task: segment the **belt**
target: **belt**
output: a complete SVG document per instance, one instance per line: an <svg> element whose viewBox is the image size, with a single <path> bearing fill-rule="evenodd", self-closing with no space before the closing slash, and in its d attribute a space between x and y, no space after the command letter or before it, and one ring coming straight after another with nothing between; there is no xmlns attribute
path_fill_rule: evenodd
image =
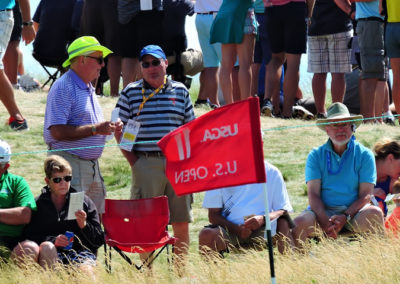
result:
<svg viewBox="0 0 400 284"><path fill-rule="evenodd" d="M211 11L209 12L199 13L199 12L196 14L201 15L211 15L215 13L219 13L216 11Z"/></svg>
<svg viewBox="0 0 400 284"><path fill-rule="evenodd" d="M164 157L163 153L160 151L135 151L134 153L138 156L155 157L160 157L160 158Z"/></svg>
<svg viewBox="0 0 400 284"><path fill-rule="evenodd" d="M384 22L384 20L378 17L369 17L365 18L361 18L356 21L375 21Z"/></svg>
<svg viewBox="0 0 400 284"><path fill-rule="evenodd" d="M12 9L4 9L0 10L0 12L7 11L12 11Z"/></svg>

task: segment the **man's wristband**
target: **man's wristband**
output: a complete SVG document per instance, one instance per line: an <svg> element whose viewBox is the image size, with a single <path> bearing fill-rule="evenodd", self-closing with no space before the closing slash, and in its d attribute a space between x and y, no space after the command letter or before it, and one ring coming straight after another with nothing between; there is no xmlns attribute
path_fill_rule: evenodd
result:
<svg viewBox="0 0 400 284"><path fill-rule="evenodd" d="M349 222L350 222L352 218L350 214L346 213L342 213L346 216L346 221Z"/></svg>
<svg viewBox="0 0 400 284"><path fill-rule="evenodd" d="M93 124L91 128L92 136L93 136L97 134L96 126L94 125Z"/></svg>
<svg viewBox="0 0 400 284"><path fill-rule="evenodd" d="M32 26L33 25L33 21L31 19L30 21L24 22L22 23L22 27L27 26Z"/></svg>

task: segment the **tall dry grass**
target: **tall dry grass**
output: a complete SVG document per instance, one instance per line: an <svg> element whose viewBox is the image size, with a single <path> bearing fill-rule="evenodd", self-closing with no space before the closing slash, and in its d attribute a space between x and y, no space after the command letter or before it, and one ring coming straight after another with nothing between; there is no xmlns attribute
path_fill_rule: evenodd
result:
<svg viewBox="0 0 400 284"><path fill-rule="evenodd" d="M193 213L196 220L190 226L191 245L186 269L181 278L171 271L164 258L157 260L151 273L139 273L121 261L119 255L113 254L113 273L108 275L104 268L102 248L99 252L99 259L94 280L83 273L69 270L53 271L46 271L32 264L22 269L11 264L1 264L0 283L116 283L120 284L129 283L257 283L269 281L269 264L267 251L230 254L223 260L213 263L204 262L198 255L198 233L204 225L208 225L207 210L200 208L204 193L194 195ZM400 255L399 240L383 237L371 237L350 243L343 240L323 240L317 244L312 244L311 253L306 255L294 254L283 256L275 254L275 264L277 283L399 283L400 276L396 265ZM311 122L265 118L261 118L262 128L265 134L264 143L264 155L267 160L278 167L283 174L296 215L307 206L307 200L304 179L304 168L307 155L312 148L320 145L327 140L326 135ZM29 93L16 92L17 103L28 120L30 130L26 132L12 132L5 124L9 114L0 103L0 138L9 142L15 155L12 156L10 171L26 178L36 196L44 184L43 162L46 156L46 146L42 139L44 112L47 94L43 92ZM100 162L107 187L107 193L109 198L128 198L131 178L128 164L116 146L114 141L109 141ZM400 128L377 125L363 125L356 132L357 140L369 147L384 136L400 139ZM103 97L98 99L103 107L105 119L110 118L110 114L116 102L115 98ZM206 113L208 109L196 109L196 116ZM239 145L233 150L246 151Z"/></svg>

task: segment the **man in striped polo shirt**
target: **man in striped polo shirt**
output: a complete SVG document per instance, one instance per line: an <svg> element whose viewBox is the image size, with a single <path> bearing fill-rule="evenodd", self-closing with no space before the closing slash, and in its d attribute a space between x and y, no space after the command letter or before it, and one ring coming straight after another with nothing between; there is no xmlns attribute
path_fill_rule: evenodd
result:
<svg viewBox="0 0 400 284"><path fill-rule="evenodd" d="M48 154L56 154L65 158L71 165L73 178L70 186L79 191L84 191L94 202L100 214L104 212L105 187L100 171L98 160L102 153L106 137L113 132L120 132L122 128L122 122L113 123L104 120L102 111L91 82L97 79L104 64L103 58L112 52L109 49L100 45L96 38L89 36L83 36L72 42L68 49L69 58L63 64L64 69L70 65L70 70L58 79L50 89L47 99L44 127L44 139L50 150L60 150Z"/></svg>
<svg viewBox="0 0 400 284"><path fill-rule="evenodd" d="M165 174L165 158L156 143L165 135L195 118L188 91L184 84L166 79L166 69L168 65L165 54L159 46L149 45L142 49L140 54L141 68L143 79L129 84L122 92L117 105L120 109L119 115L125 126L125 133L129 125L134 124L139 127L135 143L130 151L122 150L123 154L132 168L132 178L131 199L154 197L164 195L168 196L170 213L170 222L177 240L174 252L180 256L185 256L189 245L189 227L188 223L192 221L191 207L192 195L177 197ZM121 141L121 136L116 136L118 141Z"/></svg>

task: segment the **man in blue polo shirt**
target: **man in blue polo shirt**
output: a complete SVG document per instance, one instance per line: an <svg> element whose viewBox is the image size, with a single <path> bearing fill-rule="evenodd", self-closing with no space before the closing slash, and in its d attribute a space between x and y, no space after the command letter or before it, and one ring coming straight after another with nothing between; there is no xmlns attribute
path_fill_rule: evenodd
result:
<svg viewBox="0 0 400 284"><path fill-rule="evenodd" d="M329 140L323 145L312 150L307 158L305 174L308 192L309 207L294 220L296 227L293 231L295 242L301 247L307 237L315 233L318 227L329 237L336 238L338 233L344 228L354 232L373 232L383 230L383 213L378 207L370 205L370 199L376 180L376 170L374 156L371 151L356 141L353 132L362 122L363 115L351 116L346 106L341 103L334 103L327 110L327 118L317 120L317 126L328 134Z"/></svg>
<svg viewBox="0 0 400 284"><path fill-rule="evenodd" d="M130 149L125 148L122 152L132 168L132 178L131 199L154 197L164 195L168 196L170 215L170 222L177 240L174 251L176 255L182 256L186 254L189 246L189 224L192 220L191 206L192 196L188 195L177 197L165 174L165 158L156 142L170 132L194 119L194 114L188 90L182 83L166 79L166 70L168 63L164 52L158 45L148 45L143 48L140 54L141 68L143 79L129 84L122 92L117 105L120 109L119 115L125 126L124 138L136 136L137 144L131 145ZM121 141L121 137L116 134L117 141ZM139 129L135 133L134 129Z"/></svg>
<svg viewBox="0 0 400 284"><path fill-rule="evenodd" d="M98 160L102 153L107 136L113 132L119 132L122 128L122 122L104 121L102 111L91 82L98 78L101 69L104 65L103 59L112 52L107 48L100 45L96 38L89 36L83 36L72 42L68 49L69 58L62 64L64 68L70 67L70 70L57 80L50 90L47 99L44 127L44 139L50 150L61 150L54 153L65 158L71 165L73 172L73 178L70 186L80 191L84 191L94 202L100 214L104 212L105 187L100 171Z"/></svg>

